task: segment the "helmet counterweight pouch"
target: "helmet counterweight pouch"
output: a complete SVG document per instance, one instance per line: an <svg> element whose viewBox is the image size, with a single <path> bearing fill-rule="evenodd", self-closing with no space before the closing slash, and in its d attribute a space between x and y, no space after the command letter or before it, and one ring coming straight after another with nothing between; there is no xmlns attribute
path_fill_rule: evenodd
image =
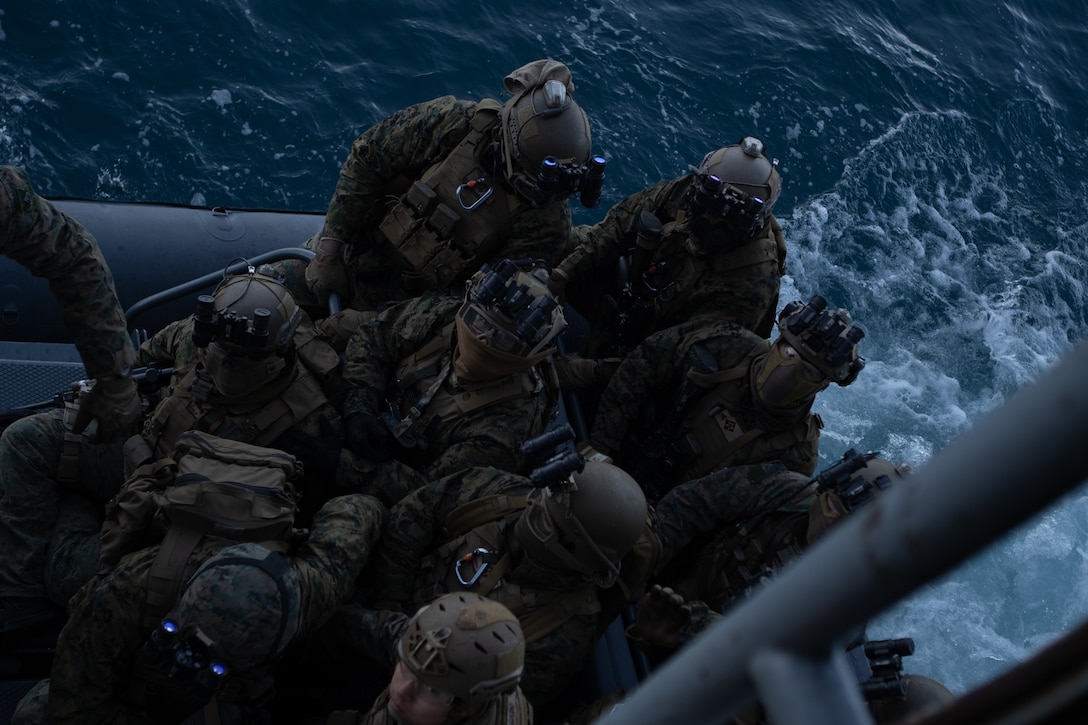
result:
<svg viewBox="0 0 1088 725"><path fill-rule="evenodd" d="M229 543L255 542L275 551L286 552L292 535L298 500L292 482L302 474L301 462L285 452L221 438L191 430L179 436L172 456L137 468L108 505L101 540L101 562L104 568L114 567L123 555L161 541L160 548L149 574L145 624L153 628L174 605L186 573L187 562L196 545L207 536Z"/></svg>

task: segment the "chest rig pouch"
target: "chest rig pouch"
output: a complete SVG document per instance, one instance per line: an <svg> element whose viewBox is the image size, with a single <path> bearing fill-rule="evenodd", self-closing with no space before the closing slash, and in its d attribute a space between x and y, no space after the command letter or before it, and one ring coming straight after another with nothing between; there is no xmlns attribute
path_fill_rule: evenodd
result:
<svg viewBox="0 0 1088 725"><path fill-rule="evenodd" d="M490 598L492 592L501 582L509 563L506 530L520 515L527 505L526 496L494 495L478 499L462 505L450 512L445 522L447 541L422 559L414 603L421 606L446 593L456 591L471 591Z"/></svg>
<svg viewBox="0 0 1088 725"><path fill-rule="evenodd" d="M766 352L769 342L756 347L739 366L706 375L691 370L688 377L707 390L694 400L679 435L692 455L679 480L690 480L727 466L741 465L778 458L783 451L794 444L819 438L820 422L817 416L809 415L782 428L768 430L766 426L758 425L753 415L744 413L750 410L748 374L752 359ZM746 449L745 456L738 455Z"/></svg>
<svg viewBox="0 0 1088 725"><path fill-rule="evenodd" d="M500 104L487 98L478 104L467 135L444 160L429 168L388 211L379 226L381 232L397 251L407 266L404 277L410 288L420 292L431 289L445 291L465 278L466 270L477 268L477 258L490 252L498 240L507 234L512 213L522 204L516 194L509 193L482 165L482 160L491 143L491 130L497 123Z"/></svg>
<svg viewBox="0 0 1088 725"><path fill-rule="evenodd" d="M451 367L451 340L455 323L451 323L442 328L432 339L417 352L399 362L395 372L397 383L394 394L385 401L386 411L383 416L388 428L403 446L426 448L429 444L429 433L451 421L455 421L500 402L517 398L529 398L544 391L546 383L536 368L496 380L473 383L461 383L455 387L447 384Z"/></svg>
<svg viewBox="0 0 1088 725"><path fill-rule="evenodd" d="M207 401L199 394L201 374L199 370L191 371L156 408L146 422L142 435L155 458L170 457L174 443L183 432L191 430L207 431L219 437L242 441L256 445L268 445L306 416L318 409L327 399L317 379L300 365L293 376L285 381L285 387L277 394L261 402L227 404ZM128 472L145 460L125 460Z"/></svg>
<svg viewBox="0 0 1088 725"><path fill-rule="evenodd" d="M767 262L773 262L780 266L778 245L774 233L763 234L744 245L709 256L700 250L692 238L688 225L682 213L676 221L665 224L662 231L663 240L654 257L652 268L654 272L648 277L656 291L654 297L655 319L659 321L669 321L675 313L677 305L689 300L691 294L705 275L720 274Z"/></svg>
<svg viewBox="0 0 1088 725"><path fill-rule="evenodd" d="M528 504L525 496L494 495L469 502L452 511L447 519L445 528L451 538L422 560L414 602L419 607L448 592L471 591L503 604L518 618L527 642L535 641L561 626L573 616L597 614L601 608L594 585L590 582L576 588L545 591L523 589L504 577L511 563L506 541L507 531Z"/></svg>

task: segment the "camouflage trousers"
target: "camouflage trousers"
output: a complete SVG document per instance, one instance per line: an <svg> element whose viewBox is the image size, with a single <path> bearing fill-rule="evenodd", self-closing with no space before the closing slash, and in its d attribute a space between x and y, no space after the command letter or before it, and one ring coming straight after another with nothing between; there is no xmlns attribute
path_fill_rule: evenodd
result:
<svg viewBox="0 0 1088 725"><path fill-rule="evenodd" d="M98 568L99 535L105 504L119 488L124 478L121 444L83 444L79 452L77 473L74 481L62 485L57 481L65 434L62 411L56 410L27 417L10 424L0 437L0 552L0 596L47 596L60 606L66 606L68 599Z"/></svg>

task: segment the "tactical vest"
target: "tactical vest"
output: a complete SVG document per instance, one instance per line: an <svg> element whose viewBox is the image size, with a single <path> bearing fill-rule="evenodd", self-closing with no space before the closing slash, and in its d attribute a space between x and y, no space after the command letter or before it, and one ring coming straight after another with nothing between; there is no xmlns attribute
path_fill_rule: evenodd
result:
<svg viewBox="0 0 1088 725"><path fill-rule="evenodd" d="M469 133L445 159L427 169L394 204L380 223L379 230L402 257L409 270L404 276L409 287L419 292L430 289L447 290L477 269L498 242L508 234L511 218L525 203L515 192L511 191L482 164L491 146L492 130L498 123L501 104L491 99L485 99L478 104L471 121Z"/></svg>
<svg viewBox="0 0 1088 725"><path fill-rule="evenodd" d="M660 453L650 446L667 446L672 467L657 474L667 476L667 483L673 484L695 479L726 466L741 465L778 458L783 451L800 442L818 440L822 424L819 416L810 413L783 430L769 433L763 428L748 425L753 415L736 415L737 411L748 412L754 409L750 394L749 371L753 360L769 350L770 341L764 341L749 352L741 363L725 370L704 373L691 369L687 373L688 380L695 384L697 391L689 400L680 402L683 415L680 424L664 433L664 441L649 441L639 449L648 455L632 465L632 470L640 470L645 461ZM742 459L736 455L747 446L751 446Z"/></svg>
<svg viewBox="0 0 1088 725"><path fill-rule="evenodd" d="M702 387L713 386L694 401L682 424L682 437L694 456L684 469L679 480L692 480L724 467L775 459L786 449L798 443L819 440L821 425L819 417L810 413L783 430L772 432L743 423L734 412L752 410L748 376L752 359L767 350L769 344L759 346L739 365L727 370L704 375L690 370L689 377ZM743 459L735 457L742 449L750 445L750 449Z"/></svg>
<svg viewBox="0 0 1088 725"><path fill-rule="evenodd" d="M748 243L724 253L708 256L697 250L691 238L681 212L676 221L665 224L662 230L662 241L654 256L653 265L657 272L652 284L660 291L654 296L655 317L657 321L656 329L678 321L671 318L675 315L674 301L687 301L698 280L709 270L725 272L772 261L780 268L783 264L775 234L763 234Z"/></svg>
<svg viewBox="0 0 1088 725"><path fill-rule="evenodd" d="M145 424L143 437L151 448L154 459L170 457L174 443L184 431L201 430L221 437L257 445L268 445L302 419L319 408L327 400L318 381L302 366L296 366L294 377L281 393L267 401L236 405L202 402L202 397L195 394L194 389L211 384L198 367L187 374L171 391L169 396L160 402Z"/></svg>
<svg viewBox="0 0 1088 725"><path fill-rule="evenodd" d="M596 588L590 581L569 591L525 591L504 578L510 564L509 548L505 539L527 504L525 496L495 495L475 500L458 507L447 517L445 530L451 538L422 559L417 574L419 584L414 594L414 605L421 606L448 592L471 591L504 604L519 620L527 643L539 640L576 615L594 615L600 611Z"/></svg>
<svg viewBox="0 0 1088 725"><path fill-rule="evenodd" d="M467 415L503 401L519 398L531 398L544 390L545 385L540 373L535 367L523 373L508 376L492 381L461 383L455 388L445 384L448 380L452 354L450 349L454 323L450 323L442 328L432 339L415 353L401 360L396 366L395 379L399 382L394 397L387 400L387 409L396 410L399 416L388 422L391 431L399 440L408 434L425 441L429 433Z"/></svg>
<svg viewBox="0 0 1088 725"><path fill-rule="evenodd" d="M731 537L712 543L713 553L699 570L694 592L685 592L690 596L703 599L714 610L721 612L748 594L757 586L774 575L783 566L800 555L805 548L809 516L807 506L787 506L758 518L746 526L739 527Z"/></svg>

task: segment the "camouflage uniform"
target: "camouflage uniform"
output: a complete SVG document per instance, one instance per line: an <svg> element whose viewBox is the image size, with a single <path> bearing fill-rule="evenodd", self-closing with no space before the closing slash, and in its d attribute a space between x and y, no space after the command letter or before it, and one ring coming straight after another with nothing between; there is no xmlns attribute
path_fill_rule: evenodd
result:
<svg viewBox="0 0 1088 725"><path fill-rule="evenodd" d="M94 238L87 229L35 193L25 173L16 167L2 166L0 170L0 216L6 220L0 240L0 252L21 264L35 275L49 280L50 288L60 307L67 327L71 332L88 376L95 378L117 377L132 367L135 354L110 271Z"/></svg>
<svg viewBox="0 0 1088 725"><path fill-rule="evenodd" d="M557 266L570 280L567 287L570 302L590 319L593 330L587 356L602 357L616 353L607 349L619 335L621 347L629 348L647 335L701 315L732 322L765 337L770 334L777 305L780 278L785 269L785 245L780 226L773 216L751 242L710 257L694 251L689 239L691 235L683 206L694 176L689 174L637 192L612 207L600 223L575 227L576 249ZM630 331L616 330L615 306L624 304L620 300L600 295L601 281L616 290L618 258L635 248L640 213L649 210L663 223L662 240L652 258L654 286L660 291L650 297L645 323ZM639 276L643 270L631 270L631 276Z"/></svg>
<svg viewBox="0 0 1088 725"><path fill-rule="evenodd" d="M69 619L59 636L51 676L23 699L13 723L45 722L58 723L149 723L154 721L128 708L124 699L133 668L151 631L140 624L146 602L148 574L160 547L155 546L129 554L115 568L94 577L71 599ZM308 540L289 555L291 567L300 578L302 594L300 629L296 641L304 641L348 598L353 581L364 565L379 534L385 509L373 498L355 494L330 499L315 517ZM219 703L245 702L243 698L248 671L234 672L218 696ZM225 544L205 538L189 558L187 566L189 574ZM251 605L261 607L259 600Z"/></svg>
<svg viewBox="0 0 1088 725"><path fill-rule="evenodd" d="M490 466L512 471L522 470L526 462L518 446L544 431L555 406L554 386L547 379L547 363L540 363L525 373L517 373L484 382L466 382L449 372L456 333L452 323L463 302L462 298L427 296L407 301L391 308L357 330L346 348L343 376L345 390L344 419L360 411L376 417L385 413L394 426L403 419L413 420L397 443L391 439L390 450L395 460L377 464L358 457L341 471L340 484L374 495L390 506L415 488L469 466Z"/></svg>
<svg viewBox="0 0 1088 725"><path fill-rule="evenodd" d="M585 662L602 631L626 607L640 598L645 583L697 535L745 518L769 505L779 488L797 478L778 463L725 469L672 490L649 516L641 539L623 560L619 582L607 589L599 589L576 572L565 574L537 569L510 544L513 522L520 515L532 483L524 477L492 469L467 469L417 489L391 508L371 577L366 580L376 588L375 601L396 607L407 614L447 591L466 588L501 602L518 616L526 637L525 673L520 686L537 710L562 693ZM352 623L352 609L337 617L335 639L360 652L372 645L354 643L362 626ZM497 557L490 562L492 569L467 588L457 583L458 572L467 579L478 565L471 553L484 546Z"/></svg>
<svg viewBox="0 0 1088 725"><path fill-rule="evenodd" d="M63 607L72 593L96 571L98 563L98 536L104 504L117 492L126 475L121 444L82 443L72 457L74 481L58 483L62 457L67 455L62 411L50 411L17 420L0 437L0 548L7 553L0 561L0 596L46 596ZM191 320L171 325L142 345L138 356L139 363L175 367L172 386L144 421L148 430L160 411L173 410L154 435L145 430L145 442L161 457L169 454L175 436L191 428L259 445L270 445L286 432L307 441L331 440L338 456L341 425L339 414L321 393L320 387L304 365L297 365L288 385L274 399L227 403L213 395L206 404L195 401L187 389L200 368L191 336ZM306 399L301 409L279 410L276 406L289 394ZM175 431L169 424L171 420L186 421ZM271 425L262 422L262 415L276 417ZM322 483L313 474L306 483ZM90 505L78 500L82 496Z"/></svg>
<svg viewBox="0 0 1088 725"><path fill-rule="evenodd" d="M651 335L629 354L611 377L600 399L590 434L593 447L609 455L642 485L652 503L676 484L705 475L715 469L777 459L788 468L810 476L817 466L819 433L822 423L807 407L786 417L775 416L756 403L752 390L750 367L754 359L767 353L771 343L732 323L705 319L686 322Z"/></svg>
<svg viewBox="0 0 1088 725"><path fill-rule="evenodd" d="M308 247L324 236L343 241L344 247L338 251L351 277L353 290L349 306L366 310L378 308L388 301L405 299L435 289L434 282L405 278L406 263L378 227L389 210L389 198L399 196L431 166L446 158L468 134L477 103L445 96L401 109L373 126L354 141L350 155L345 159L320 235L306 243ZM483 263L502 258L543 258L553 265L570 250L571 210L566 199L538 209L522 202L509 219L509 227L493 248L478 251L473 266L461 275L462 282ZM295 277L288 285L299 300L309 299L306 284L299 279L297 265L293 265ZM504 184L501 159L495 153L492 184ZM498 125L491 132L498 138Z"/></svg>

